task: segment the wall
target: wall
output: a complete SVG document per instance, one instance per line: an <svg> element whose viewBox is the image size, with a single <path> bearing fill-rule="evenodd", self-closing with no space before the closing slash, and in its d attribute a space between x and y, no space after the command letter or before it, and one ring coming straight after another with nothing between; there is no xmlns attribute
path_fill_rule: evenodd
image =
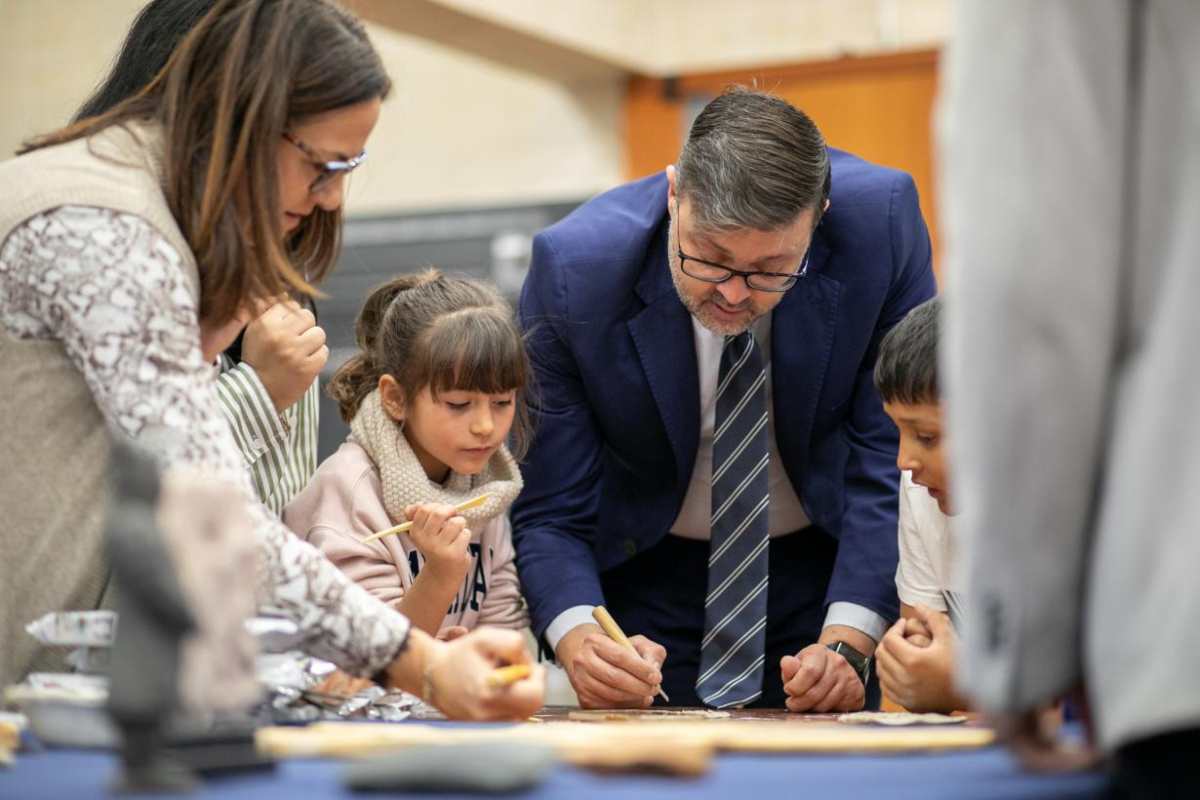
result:
<svg viewBox="0 0 1200 800"><path fill-rule="evenodd" d="M567 46L641 74L656 77L829 58L847 54L868 54L925 48L941 44L949 27L950 0L759 0L737 3L721 0L574 0L562 3L545 0L434 0L437 4Z"/></svg>
<svg viewBox="0 0 1200 800"><path fill-rule="evenodd" d="M370 163L354 177L347 209L358 215L426 209L552 202L586 197L632 175L659 168L674 157L681 128L677 111L656 101L662 87L644 76L687 75L681 83L706 91L723 79L719 70L776 64L756 71L781 93L810 110L834 143L914 172L926 196L932 198L924 156L905 150L933 92L927 78L878 71L875 91L838 72L850 62L824 71L787 65L849 53L875 53L939 43L946 33L950 0L764 0L735 4L719 0L345 0L351 7L390 9L393 21L440 9L482 22L477 33L492 45L491 53L446 43L452 39L404 34L399 26L367 25L398 87L370 143ZM0 155L9 155L23 139L62 124L106 71L141 0L0 0ZM528 57L495 58L506 41L536 41L553 46L530 52L576 52L606 69L568 73ZM667 125L665 132L652 129L655 120ZM907 132L888 143L900 126Z"/></svg>
<svg viewBox="0 0 1200 800"><path fill-rule="evenodd" d="M372 38L385 60L397 90L386 104L370 146L370 161L354 179L349 206L351 213L550 201L586 197L621 181L621 128L623 89L621 81L599 81L570 84L509 68L433 43L370 26Z"/></svg>
<svg viewBox="0 0 1200 800"><path fill-rule="evenodd" d="M65 123L107 71L135 14L144 4L143 0L0 0L0 158L8 158L25 138L54 129Z"/></svg>
<svg viewBox="0 0 1200 800"><path fill-rule="evenodd" d="M368 24L371 35L397 87L369 144L370 161L353 179L347 209L353 214L395 212L414 209L532 203L583 198L621 181L621 128L623 80L563 82L550 77L508 68L438 44ZM0 0L0 157L9 157L24 139L63 125L106 73L142 0Z"/></svg>

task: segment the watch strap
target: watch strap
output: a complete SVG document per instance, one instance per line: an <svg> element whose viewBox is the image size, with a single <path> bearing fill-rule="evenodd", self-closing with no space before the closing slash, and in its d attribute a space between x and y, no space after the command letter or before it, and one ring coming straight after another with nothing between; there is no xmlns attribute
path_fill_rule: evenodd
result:
<svg viewBox="0 0 1200 800"><path fill-rule="evenodd" d="M846 642L840 640L827 644L828 649L842 656L856 672L865 687L869 679L872 662L872 658L864 654Z"/></svg>

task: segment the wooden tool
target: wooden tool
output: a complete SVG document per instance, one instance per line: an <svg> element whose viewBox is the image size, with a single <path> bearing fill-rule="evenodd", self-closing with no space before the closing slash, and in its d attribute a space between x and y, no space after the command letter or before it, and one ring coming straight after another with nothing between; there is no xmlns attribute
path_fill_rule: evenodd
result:
<svg viewBox="0 0 1200 800"><path fill-rule="evenodd" d="M413 521L408 521L380 532L371 535L362 539L362 543L369 543L390 535L398 534L408 531L413 525ZM461 512L481 505L489 499L493 495L490 493L485 493L475 498L464 502L456 506L455 510Z"/></svg>
<svg viewBox="0 0 1200 800"><path fill-rule="evenodd" d="M20 740L20 731L17 723L0 720L0 766L11 764L13 760L13 754L18 748Z"/></svg>
<svg viewBox="0 0 1200 800"><path fill-rule="evenodd" d="M668 709L656 708L633 709L591 709L569 710L566 714L566 720L578 722L619 722L662 721L732 719L731 712L694 708L672 708Z"/></svg>
<svg viewBox="0 0 1200 800"><path fill-rule="evenodd" d="M547 722L529 725L475 727L405 723L396 725L352 722L320 722L303 728L291 727L262 728L256 733L259 750L276 757L319 757L352 758L405 747L473 742L531 742L552 747L567 763L594 769L651 769L679 775L701 775L708 767L714 752L792 753L842 753L907 752L981 748L995 743L994 731L969 725L902 727L847 725L831 722L804 722L800 715L788 715L793 721L688 720L647 720L643 722Z"/></svg>
<svg viewBox="0 0 1200 800"><path fill-rule="evenodd" d="M489 688L500 688L508 686L527 678L532 674L532 666L528 664L516 664L494 669L487 677L486 684Z"/></svg>
<svg viewBox="0 0 1200 800"><path fill-rule="evenodd" d="M361 758L411 747L479 743L531 744L552 749L559 758L575 766L603 771L649 771L682 776L698 776L709 770L716 749L710 742L694 738L673 739L651 724L641 732L626 724L596 736L596 726L575 723L553 723L542 725L491 726L478 728L449 725L399 724L366 725L358 723L320 722L303 728L287 727L261 728L256 735L260 752L277 757L312 757Z"/></svg>
<svg viewBox="0 0 1200 800"><path fill-rule="evenodd" d="M638 655L636 649L606 609L602 606L596 606L592 612L594 618L607 635L617 643ZM660 686L657 693L665 702L670 703L669 697L665 693Z"/></svg>

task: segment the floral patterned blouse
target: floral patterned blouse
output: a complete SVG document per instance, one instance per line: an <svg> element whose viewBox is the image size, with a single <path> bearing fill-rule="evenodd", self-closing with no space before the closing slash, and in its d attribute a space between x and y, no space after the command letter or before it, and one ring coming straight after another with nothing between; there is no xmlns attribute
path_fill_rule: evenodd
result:
<svg viewBox="0 0 1200 800"><path fill-rule="evenodd" d="M214 369L201 355L196 301L189 289L179 254L147 221L134 215L95 207L63 206L33 217L14 230L0 248L0 326L15 338L59 340L85 380L108 425L140 441L159 457L162 464L188 465L235 484L243 491L258 535L260 608L293 620L308 634L308 651L359 675L384 669L406 644L409 621L350 581L315 549L298 539L256 500L249 475L217 400Z"/></svg>

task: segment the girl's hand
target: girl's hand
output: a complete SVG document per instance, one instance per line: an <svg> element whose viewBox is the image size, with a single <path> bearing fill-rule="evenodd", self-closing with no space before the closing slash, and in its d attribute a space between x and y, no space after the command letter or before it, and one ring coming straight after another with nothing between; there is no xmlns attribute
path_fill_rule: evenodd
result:
<svg viewBox="0 0 1200 800"><path fill-rule="evenodd" d="M452 641L466 635L469 631L465 626L453 625L439 630L436 637L439 641Z"/></svg>
<svg viewBox="0 0 1200 800"><path fill-rule="evenodd" d="M457 585L464 579L471 564L469 545L472 534L464 517L460 516L454 507L444 504L429 503L411 505L405 508L405 517L414 523L408 534L426 562L422 570L429 570L431 576L443 583Z"/></svg>

